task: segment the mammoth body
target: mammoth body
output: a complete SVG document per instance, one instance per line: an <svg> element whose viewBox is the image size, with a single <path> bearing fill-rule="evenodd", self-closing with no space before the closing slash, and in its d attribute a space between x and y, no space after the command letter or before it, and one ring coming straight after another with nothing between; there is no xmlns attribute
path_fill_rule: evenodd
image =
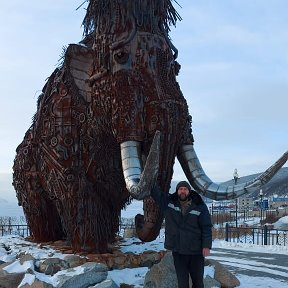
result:
<svg viewBox="0 0 288 288"><path fill-rule="evenodd" d="M175 24L179 16L169 0L90 0L83 23L85 38L78 44L70 44L65 53L62 65L54 71L48 80L38 100L37 111L22 143L18 146L14 166L13 182L19 202L22 206L33 238L36 242L63 239L67 239L75 251L85 250L101 252L107 252L108 244L114 241L119 227L120 212L130 201L132 197L143 201L144 216L139 214L135 217L137 234L142 241L152 241L158 236L164 215L149 195L153 186L157 184L164 193L168 193L173 173L174 162L177 157L190 184L200 193L212 199L231 199L246 193L255 191L270 179L287 160L287 152L274 164L258 177L246 183L230 186L215 183L205 174L194 150L191 123L187 105L176 80L180 65L176 62L177 50L172 44L168 36L169 25Z"/></svg>
<svg viewBox="0 0 288 288"><path fill-rule="evenodd" d="M131 200L126 187L122 166L120 144L127 141L137 141L140 145L141 163L144 167L155 132L161 131L158 182L163 190L168 193L173 172L173 166L180 144L192 144L191 123L186 102L179 88L175 75L179 69L179 65L174 60L172 51L162 31L153 34L151 29L128 21L124 29L115 31L112 35L108 33L97 33L93 36L88 36L79 44L71 44L66 51L62 66L50 76L38 100L38 108L33 120L33 124L27 132L23 141L17 149L17 154L14 165L14 184L19 202L22 206L33 236L36 241L44 241L65 238L72 243L75 250L93 250L105 252L108 243L113 241L119 226L119 217L121 209ZM146 222L155 228L141 238L148 241L156 237L162 221L162 215L152 199L148 197L144 200L145 219L140 218L140 222ZM130 41L111 48L128 34L135 33ZM126 28L134 25L134 32Z"/></svg>

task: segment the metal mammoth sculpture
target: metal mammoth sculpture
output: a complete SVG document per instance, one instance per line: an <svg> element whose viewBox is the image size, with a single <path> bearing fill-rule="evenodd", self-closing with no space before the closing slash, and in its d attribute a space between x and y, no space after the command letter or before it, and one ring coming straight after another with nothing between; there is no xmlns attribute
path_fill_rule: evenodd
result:
<svg viewBox="0 0 288 288"><path fill-rule="evenodd" d="M287 160L287 152L259 177L247 183L227 187L213 183L205 174L193 148L193 139L187 103L182 94L176 79L180 66L176 61L177 51L168 37L169 25L174 25L179 17L170 0L90 0L83 23L85 37L80 43L69 45L64 55L63 62L50 76L38 100L37 111L22 143L18 146L14 166L13 182L19 202L23 207L34 240L38 242L60 239L67 239L75 251L85 250L101 252L106 252L109 244L115 240L115 235L119 228L119 218L121 210L128 204L132 197L143 201L144 216L136 215L136 227L139 238L144 241L152 241L157 237L163 220L163 214L149 195L153 185L157 182L165 193L168 193L172 178L174 161L177 156L191 185L205 196L217 200L234 198L257 189L274 175Z"/></svg>

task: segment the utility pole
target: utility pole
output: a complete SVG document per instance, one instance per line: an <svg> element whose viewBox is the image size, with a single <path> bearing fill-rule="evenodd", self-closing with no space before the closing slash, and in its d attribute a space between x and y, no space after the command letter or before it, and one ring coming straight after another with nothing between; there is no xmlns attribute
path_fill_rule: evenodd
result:
<svg viewBox="0 0 288 288"><path fill-rule="evenodd" d="M262 212L263 208L263 192L261 188L259 193L260 197L260 223L262 226L262 218L263 214L262 216L263 210Z"/></svg>

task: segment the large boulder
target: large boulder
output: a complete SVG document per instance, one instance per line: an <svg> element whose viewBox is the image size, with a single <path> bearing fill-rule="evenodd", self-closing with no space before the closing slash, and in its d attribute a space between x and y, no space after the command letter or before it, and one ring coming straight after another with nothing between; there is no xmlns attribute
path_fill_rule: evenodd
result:
<svg viewBox="0 0 288 288"><path fill-rule="evenodd" d="M216 288L221 288L221 284L215 279L208 275L207 274L204 280L204 287L206 288L210 287L213 288L211 287ZM191 281L191 278L190 279Z"/></svg>
<svg viewBox="0 0 288 288"><path fill-rule="evenodd" d="M43 273L47 275L51 275L51 276L62 270L68 269L69 267L68 263L66 261L59 258L48 258L44 260L39 264L39 272Z"/></svg>
<svg viewBox="0 0 288 288"><path fill-rule="evenodd" d="M174 265L172 253L168 251L166 254L158 264L153 265L147 273L145 277L144 284L144 288L178 288L176 273ZM214 278L208 275L204 279L204 287L207 288L217 287L228 288L236 287L240 285L239 280L225 268L225 267L215 260L208 259L205 261L205 265L213 266L215 271Z"/></svg>
<svg viewBox="0 0 288 288"><path fill-rule="evenodd" d="M9 263L4 263L0 265L0 286L1 288L5 288L18 287L24 277L25 273L8 273L3 269L13 263Z"/></svg>
<svg viewBox="0 0 288 288"><path fill-rule="evenodd" d="M174 265L173 260L172 253L169 252L165 254L165 255L159 263L152 266L151 268L146 274L144 282L144 288L174 288L178 286L177 283L177 279Z"/></svg>
<svg viewBox="0 0 288 288"><path fill-rule="evenodd" d="M234 275L227 270L222 264L217 261L213 259L207 259L208 264L213 266L215 267L215 271L214 278L220 283L222 288L232 288L240 286L240 282L235 275Z"/></svg>
<svg viewBox="0 0 288 288"><path fill-rule="evenodd" d="M58 283L57 288L69 288L73 287L82 288L87 288L92 285L94 285L103 281L106 280L108 274L107 270L108 270L106 265L100 264L99 263L87 262L80 266L82 270L80 274L75 274L76 271L75 268L66 269L64 274L56 275L58 279Z"/></svg>
<svg viewBox="0 0 288 288"><path fill-rule="evenodd" d="M87 262L87 258L79 256L80 255L69 254L64 256L64 261L66 261L70 269L71 268L76 267L81 265Z"/></svg>

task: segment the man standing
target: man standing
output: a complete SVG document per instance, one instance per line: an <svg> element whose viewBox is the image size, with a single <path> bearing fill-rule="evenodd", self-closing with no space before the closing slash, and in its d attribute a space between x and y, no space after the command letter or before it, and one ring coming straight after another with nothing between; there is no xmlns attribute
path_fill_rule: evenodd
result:
<svg viewBox="0 0 288 288"><path fill-rule="evenodd" d="M186 181L182 181L177 184L176 193L170 194L163 193L158 186L153 188L151 195L158 204L164 213L165 219L165 240L164 247L172 252L179 288L189 288L189 274L190 274L194 288L203 288L204 258L209 255L212 244L212 229L211 218L207 207L198 193L192 189Z"/></svg>

